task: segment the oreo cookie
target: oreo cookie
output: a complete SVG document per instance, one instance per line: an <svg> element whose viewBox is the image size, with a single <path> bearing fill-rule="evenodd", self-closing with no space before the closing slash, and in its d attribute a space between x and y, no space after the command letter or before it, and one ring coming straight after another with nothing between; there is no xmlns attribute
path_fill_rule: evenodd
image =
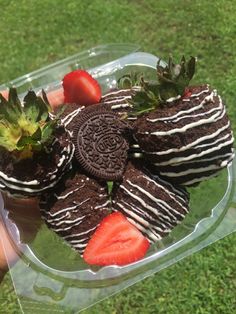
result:
<svg viewBox="0 0 236 314"><path fill-rule="evenodd" d="M98 106L98 110L84 110L77 121L77 125L73 133L73 140L76 148L75 151L75 156L82 168L90 174L100 179L114 181L121 180L127 161L127 152L129 148L129 143L128 139L130 132L130 127L128 123L122 120L114 113L108 110L104 110Z"/></svg>

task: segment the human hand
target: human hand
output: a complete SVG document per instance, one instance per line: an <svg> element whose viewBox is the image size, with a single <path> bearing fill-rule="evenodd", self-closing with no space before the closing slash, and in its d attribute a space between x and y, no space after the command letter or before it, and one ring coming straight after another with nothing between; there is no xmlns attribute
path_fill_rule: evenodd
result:
<svg viewBox="0 0 236 314"><path fill-rule="evenodd" d="M35 237L42 223L42 222L38 205L38 199L36 198L21 199L13 198L8 196L3 192L2 194L4 202L4 206L7 210L9 219L14 223L19 231L20 235L20 241L24 243L30 243ZM8 263L9 267L13 266L21 256L21 252L17 248L7 231L5 226L0 215L0 284L8 270Z"/></svg>
<svg viewBox="0 0 236 314"><path fill-rule="evenodd" d="M9 214L9 218L15 223L17 227L20 232L20 237L22 242L27 243L31 242L35 237L40 226L42 222L38 206L38 202L37 198L20 199L14 198L9 197L4 191L2 194L4 201L4 207L8 210ZM9 236L0 216L0 284L8 270L8 262L10 266L14 264L20 257L20 252L16 252L16 247L13 247L12 241ZM64 102L64 95L62 87L57 90L52 91L47 93L48 100L51 105L54 110ZM8 98L8 90L0 91L0 93L6 98Z"/></svg>

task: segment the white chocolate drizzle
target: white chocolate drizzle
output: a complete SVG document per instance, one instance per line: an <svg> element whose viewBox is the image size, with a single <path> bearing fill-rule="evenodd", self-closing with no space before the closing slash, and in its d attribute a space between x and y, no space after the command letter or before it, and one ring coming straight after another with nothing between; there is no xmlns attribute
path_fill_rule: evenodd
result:
<svg viewBox="0 0 236 314"><path fill-rule="evenodd" d="M201 181L209 176L210 178L216 172L229 165L234 157L234 153L232 147L234 140L233 134L230 128L230 122L227 117L225 107L220 96L218 95L216 90L210 90L208 86L199 92L181 100L182 109L176 113L171 110L162 111L162 117L153 118L147 117L146 120L150 127L150 131L140 130L136 136L137 140L139 136L143 136L144 140L143 145L140 145L145 154L155 167L156 171L165 177L173 179L177 183L189 185L191 182L196 183ZM161 149L145 149L145 136L149 136L156 137L156 142L160 142L165 144L160 145ZM173 143L169 146L164 143ZM135 153L131 156L135 157Z"/></svg>

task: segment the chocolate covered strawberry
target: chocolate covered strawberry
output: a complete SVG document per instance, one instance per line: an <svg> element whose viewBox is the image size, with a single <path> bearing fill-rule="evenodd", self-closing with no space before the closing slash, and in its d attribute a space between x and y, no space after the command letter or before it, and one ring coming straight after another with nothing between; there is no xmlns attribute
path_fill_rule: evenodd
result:
<svg viewBox="0 0 236 314"><path fill-rule="evenodd" d="M157 65L157 80L153 82L141 80L141 91L136 93L132 100L133 107L135 112L138 117L134 124L136 140L142 150L145 157L150 164L152 171L159 173L173 182L189 186L193 185L213 176L217 175L218 171L230 164L234 156L233 147L233 134L230 126L230 122L226 113L225 105L215 89L210 88L207 84L196 86L188 86L194 74L195 68L195 60L192 56L188 62L183 57L180 64L174 64L171 58L166 66Z"/></svg>
<svg viewBox="0 0 236 314"><path fill-rule="evenodd" d="M76 250L81 254L83 254L85 247L99 224L105 216L109 214L110 206L110 201L108 195L107 186L106 182L97 181L93 178L88 176L79 169L76 171L70 171L54 189L54 193L49 192L45 193L41 196L39 204L42 216L48 227L60 236Z"/></svg>
<svg viewBox="0 0 236 314"><path fill-rule="evenodd" d="M42 92L42 98L36 95L33 91L29 91L22 102L18 99L16 89L11 88L9 92L9 98L7 101L0 93L0 188L9 192L15 195L32 196L37 195L48 189L53 188L70 166L74 150L74 146L71 142L67 131L60 125L58 117L50 118L50 111L51 109L44 92Z"/></svg>

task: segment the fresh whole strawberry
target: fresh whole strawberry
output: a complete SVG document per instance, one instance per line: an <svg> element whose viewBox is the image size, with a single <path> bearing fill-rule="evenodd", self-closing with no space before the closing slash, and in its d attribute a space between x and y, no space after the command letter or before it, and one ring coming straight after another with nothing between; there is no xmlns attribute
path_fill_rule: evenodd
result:
<svg viewBox="0 0 236 314"><path fill-rule="evenodd" d="M130 223L124 215L119 212L114 212L103 219L90 240L85 250L83 257L88 264L101 266L114 265L125 265L136 261L144 257L149 247L149 242L135 226Z"/></svg>
<svg viewBox="0 0 236 314"><path fill-rule="evenodd" d="M65 103L75 103L86 106L87 105L95 104L99 102L101 98L101 90L100 86L96 80L87 72L83 70L75 70L65 75L62 82L64 90L64 99Z"/></svg>

